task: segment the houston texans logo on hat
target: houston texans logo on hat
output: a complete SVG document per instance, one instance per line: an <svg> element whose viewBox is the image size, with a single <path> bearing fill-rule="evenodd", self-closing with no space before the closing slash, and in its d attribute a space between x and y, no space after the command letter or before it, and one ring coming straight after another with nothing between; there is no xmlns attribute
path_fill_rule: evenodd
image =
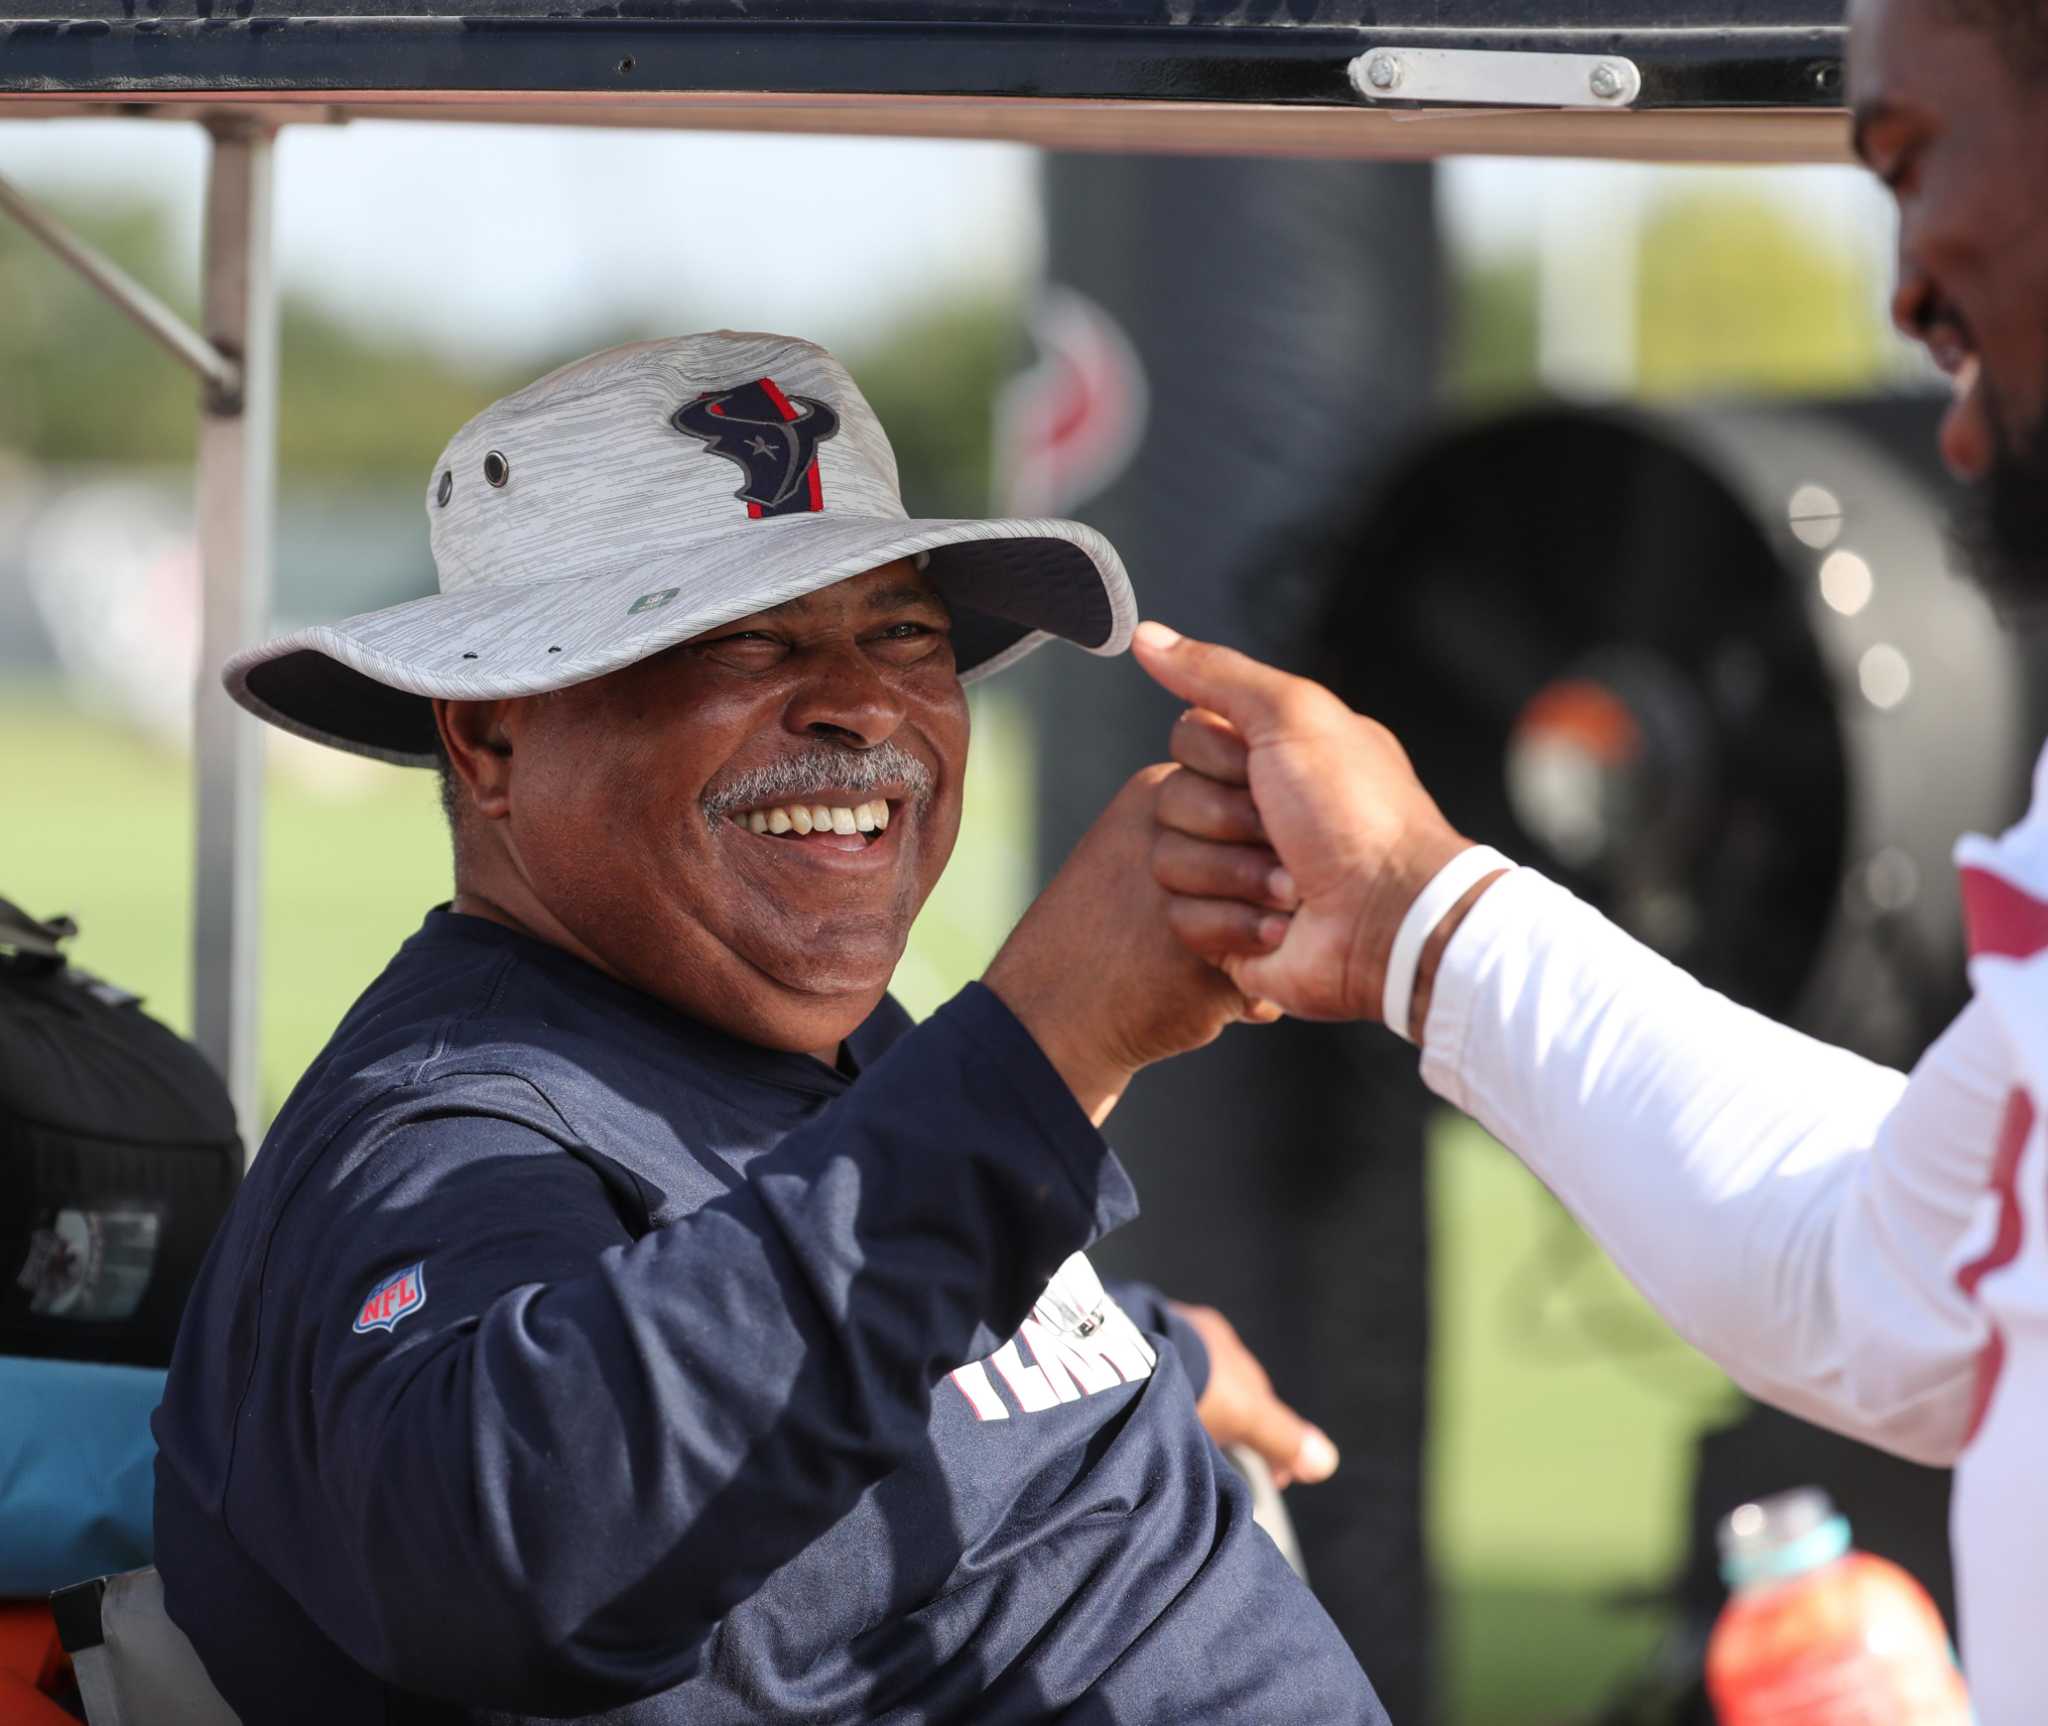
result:
<svg viewBox="0 0 2048 1726"><path fill-rule="evenodd" d="M789 397L768 377L723 391L706 393L676 411L671 422L679 430L704 441L711 452L739 464L748 478L735 496L746 502L751 519L822 510L822 486L817 464L817 445L839 431L838 414L827 404L806 396Z"/></svg>

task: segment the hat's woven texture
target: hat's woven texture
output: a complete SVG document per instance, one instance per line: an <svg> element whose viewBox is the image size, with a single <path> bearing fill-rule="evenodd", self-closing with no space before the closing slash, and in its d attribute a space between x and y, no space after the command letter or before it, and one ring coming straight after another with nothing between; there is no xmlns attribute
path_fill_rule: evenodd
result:
<svg viewBox="0 0 2048 1726"><path fill-rule="evenodd" d="M432 549L444 594L480 582L530 581L601 572L645 557L651 541L670 551L726 534L748 522L740 469L671 423L676 409L700 395L771 377L787 395L829 403L837 418L837 432L816 445L824 515L904 520L895 458L880 423L844 368L825 350L790 337L722 333L617 347L561 368L478 414L452 438L429 480L426 499ZM507 463L503 486L485 478L485 458L494 451ZM760 521L757 532L807 518L796 516ZM451 477L447 504L437 502L442 474Z"/></svg>

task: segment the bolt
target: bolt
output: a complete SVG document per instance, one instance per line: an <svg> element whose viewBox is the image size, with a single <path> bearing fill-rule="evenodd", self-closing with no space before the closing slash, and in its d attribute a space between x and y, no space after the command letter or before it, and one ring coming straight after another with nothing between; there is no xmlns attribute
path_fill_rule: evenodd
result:
<svg viewBox="0 0 2048 1726"><path fill-rule="evenodd" d="M1366 80L1375 90L1390 91L1399 85L1402 74L1402 65L1397 57L1389 53L1382 52L1375 54L1368 60L1365 71Z"/></svg>
<svg viewBox="0 0 2048 1726"><path fill-rule="evenodd" d="M1589 88L1595 97L1604 100L1611 100L1620 96L1627 85L1621 68L1611 63L1603 62L1593 67L1589 75Z"/></svg>

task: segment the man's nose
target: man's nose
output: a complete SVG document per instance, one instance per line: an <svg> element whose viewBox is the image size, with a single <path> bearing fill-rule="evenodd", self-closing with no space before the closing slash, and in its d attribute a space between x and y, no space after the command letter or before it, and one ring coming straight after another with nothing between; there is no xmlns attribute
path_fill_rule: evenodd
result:
<svg viewBox="0 0 2048 1726"><path fill-rule="evenodd" d="M902 697L856 643L809 650L803 676L785 711L785 724L792 732L858 747L871 747L889 738L901 724L906 711Z"/></svg>

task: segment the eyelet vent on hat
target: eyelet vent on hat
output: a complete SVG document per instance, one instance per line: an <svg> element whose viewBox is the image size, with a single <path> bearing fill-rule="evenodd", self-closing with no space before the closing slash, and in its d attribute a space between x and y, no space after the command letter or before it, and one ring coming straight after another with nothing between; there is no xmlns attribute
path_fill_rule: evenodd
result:
<svg viewBox="0 0 2048 1726"><path fill-rule="evenodd" d="M452 470L443 470L440 476L436 493L437 507L445 507L450 500L453 488Z"/></svg>
<svg viewBox="0 0 2048 1726"><path fill-rule="evenodd" d="M486 482L494 488L502 488L507 484L509 477L509 464L502 453L492 450L483 457L483 472Z"/></svg>

